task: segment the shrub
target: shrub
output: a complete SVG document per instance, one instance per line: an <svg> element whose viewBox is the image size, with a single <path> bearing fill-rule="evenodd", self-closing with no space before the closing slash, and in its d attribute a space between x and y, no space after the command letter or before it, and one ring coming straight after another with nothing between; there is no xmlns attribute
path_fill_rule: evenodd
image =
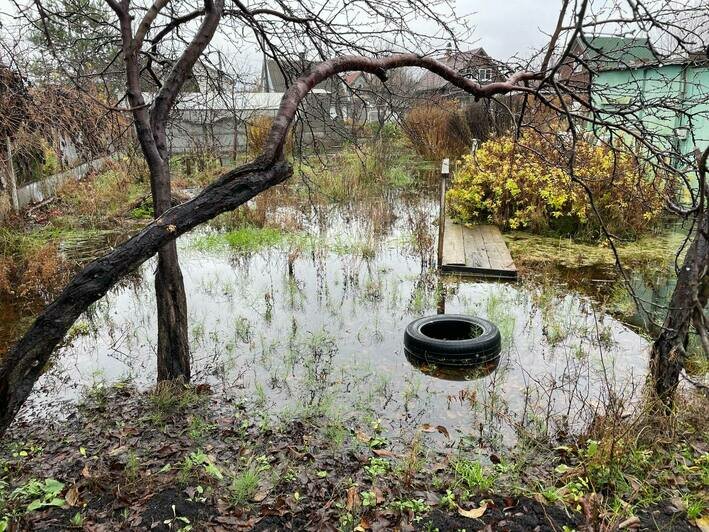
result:
<svg viewBox="0 0 709 532"><path fill-rule="evenodd" d="M38 301L46 301L54 295L57 288L66 282L71 271L71 264L59 255L57 244L51 232L30 235L10 229L2 228L0 232L0 297L31 303Z"/></svg>
<svg viewBox="0 0 709 532"><path fill-rule="evenodd" d="M460 109L457 100L434 99L414 106L405 117L403 127L413 146L420 155L426 159L436 161L448 157L458 157L467 151L470 144L471 134L466 122L464 114Z"/></svg>
<svg viewBox="0 0 709 532"><path fill-rule="evenodd" d="M564 149L538 133L527 133L517 142L509 136L484 143L474 156L465 156L456 169L451 190L447 195L453 216L464 222L488 221L509 229L525 228L535 232L549 231L592 239L601 237L600 226L583 187L572 180L568 165L568 154ZM667 184L657 176L651 176L637 165L635 158L628 152L580 140L575 148L574 174L592 193L595 204L607 228L614 234L634 238L651 228L660 216Z"/></svg>
<svg viewBox="0 0 709 532"><path fill-rule="evenodd" d="M405 189L413 187L420 182L420 161L410 150L406 140L397 128L388 125L380 130L379 136L359 145L347 145L342 149L331 155L325 160L313 157L300 167L300 171L308 183L325 196L335 201L345 201L375 195L380 195L390 188Z"/></svg>
<svg viewBox="0 0 709 532"><path fill-rule="evenodd" d="M262 115L257 115L246 124L247 146L247 151L250 156L257 156L263 151L270 132L273 121L273 117ZM292 153L293 141L293 137L292 132L289 132L286 141L285 151L287 154Z"/></svg>
<svg viewBox="0 0 709 532"><path fill-rule="evenodd" d="M476 102L471 102L467 104L463 110L467 126L470 132L470 137L477 139L482 143L490 139L508 134L514 125L514 113L520 112L520 108L519 100L509 96L500 98L503 104L498 103L494 101L484 99Z"/></svg>

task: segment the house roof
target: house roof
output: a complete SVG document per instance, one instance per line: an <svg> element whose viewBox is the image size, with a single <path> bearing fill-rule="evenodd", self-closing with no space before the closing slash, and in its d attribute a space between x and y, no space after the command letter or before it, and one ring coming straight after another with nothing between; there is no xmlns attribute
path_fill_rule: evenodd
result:
<svg viewBox="0 0 709 532"><path fill-rule="evenodd" d="M607 67L621 65L631 66L637 64L659 61L659 57L652 47L649 38L630 38L615 36L589 36L579 42L584 49L583 55L586 60L594 63L598 67Z"/></svg>
<svg viewBox="0 0 709 532"><path fill-rule="evenodd" d="M254 111L277 110L280 106L283 93L245 92L235 93L231 95L212 92L181 92L175 105L175 109L179 111L220 111L224 110L245 111ZM152 93L144 93L145 101L151 104L156 95Z"/></svg>
<svg viewBox="0 0 709 532"><path fill-rule="evenodd" d="M268 92L285 92L291 82L312 67L317 62L306 58L302 56L290 56L279 58L279 62L271 58L265 58L262 65L261 82L261 90ZM335 78L330 78L318 84L318 87L324 88L331 92L337 92L336 82ZM287 82L284 70L288 78Z"/></svg>
<svg viewBox="0 0 709 532"><path fill-rule="evenodd" d="M356 72L350 72L344 75L343 78L345 82L349 85L353 84L359 77L363 75L363 72L359 71L354 71Z"/></svg>
<svg viewBox="0 0 709 532"><path fill-rule="evenodd" d="M249 112L266 111L277 111L280 107L284 92L238 92L231 94L222 94L214 91L210 92L181 92L174 108L179 111L245 111ZM327 94L327 90L316 88L310 92L315 95ZM152 102L156 94L145 93L146 102Z"/></svg>
<svg viewBox="0 0 709 532"><path fill-rule="evenodd" d="M482 66L492 66L493 60L488 55L483 48L479 47L468 51L450 52L436 58L451 68L469 77L474 77L473 69ZM432 72L426 71L422 76L417 83L418 89L424 91L442 89L449 82Z"/></svg>

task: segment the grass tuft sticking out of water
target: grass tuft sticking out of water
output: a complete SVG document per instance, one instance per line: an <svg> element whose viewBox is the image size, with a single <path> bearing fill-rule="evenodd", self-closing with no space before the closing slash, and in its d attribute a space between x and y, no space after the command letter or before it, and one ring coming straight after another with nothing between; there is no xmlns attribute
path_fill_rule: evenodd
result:
<svg viewBox="0 0 709 532"><path fill-rule="evenodd" d="M226 248L244 252L251 252L280 245L286 242L290 236L287 233L279 229L267 227L261 228L250 226L245 226L225 233L206 235L197 239L194 243L195 248L204 251L215 251Z"/></svg>

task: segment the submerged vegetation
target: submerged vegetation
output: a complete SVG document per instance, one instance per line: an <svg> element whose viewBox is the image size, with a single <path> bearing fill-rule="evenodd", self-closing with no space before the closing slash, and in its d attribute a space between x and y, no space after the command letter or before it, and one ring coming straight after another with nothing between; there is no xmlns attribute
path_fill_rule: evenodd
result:
<svg viewBox="0 0 709 532"><path fill-rule="evenodd" d="M605 267L610 268L615 266L616 258L611 248L603 241L596 244L576 241L569 237L537 235L518 231L505 233L505 239L517 264L529 267L550 264L571 268ZM666 272L675 260L674 252L679 248L684 236L681 232L664 231L654 235L643 236L634 241L616 244L618 255L623 265L630 268L637 268L644 271Z"/></svg>

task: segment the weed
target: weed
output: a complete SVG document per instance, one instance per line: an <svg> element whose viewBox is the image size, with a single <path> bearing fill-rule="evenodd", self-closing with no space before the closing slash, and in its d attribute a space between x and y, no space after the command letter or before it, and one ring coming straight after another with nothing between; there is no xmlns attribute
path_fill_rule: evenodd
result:
<svg viewBox="0 0 709 532"><path fill-rule="evenodd" d="M468 489L475 490L482 492L487 492L491 489L495 482L495 475L488 474L483 466L479 462L466 459L457 459L454 464L454 469L457 479L465 484Z"/></svg>
<svg viewBox="0 0 709 532"><path fill-rule="evenodd" d="M64 484L54 479L48 478L43 481L32 479L22 486L16 489L10 494L9 499L15 501L27 504L26 511L29 512L48 507L57 506L63 506L65 503L64 499L59 496L64 489Z"/></svg>
<svg viewBox="0 0 709 532"><path fill-rule="evenodd" d="M271 228L261 228L250 226L246 226L225 233L213 234L200 237L194 241L194 247L202 251L215 251L227 248L240 252L255 252L266 248L273 247L283 244L288 240L288 235L279 229Z"/></svg>
<svg viewBox="0 0 709 532"><path fill-rule="evenodd" d="M705 501L698 498L689 498L685 501L686 505L686 512L689 519L692 520L698 519L704 512L705 508Z"/></svg>
<svg viewBox="0 0 709 532"><path fill-rule="evenodd" d="M349 430L338 420L333 420L327 424L324 430L324 437L336 450L342 447L346 439L349 435Z"/></svg>
<svg viewBox="0 0 709 532"><path fill-rule="evenodd" d="M130 484L136 481L138 477L138 472L140 463L137 454L132 449L128 454L126 465L124 470L127 479Z"/></svg>
<svg viewBox="0 0 709 532"><path fill-rule="evenodd" d="M83 528L84 523L85 519L81 512L77 512L71 517L70 521L70 525L75 528Z"/></svg>
<svg viewBox="0 0 709 532"><path fill-rule="evenodd" d="M236 506L244 505L253 499L258 489L260 480L257 467L250 466L245 469L233 477L230 490L232 504Z"/></svg>
<svg viewBox="0 0 709 532"><path fill-rule="evenodd" d="M217 425L213 423L210 423L203 418L199 416L192 416L189 423L188 432L191 439L196 440L200 440L204 438L209 432L215 429Z"/></svg>
<svg viewBox="0 0 709 532"><path fill-rule="evenodd" d="M421 499L406 499L394 501L389 505L391 509L401 512L410 512L414 514L414 520L419 521L422 515L428 512L431 508Z"/></svg>
<svg viewBox="0 0 709 532"><path fill-rule="evenodd" d="M554 503L562 499L562 495L557 488L551 487L546 487L541 490L541 494L549 503Z"/></svg>
<svg viewBox="0 0 709 532"><path fill-rule="evenodd" d="M370 491L365 491L360 494L362 502L362 506L366 508L374 508L377 504L377 497L374 491L368 490Z"/></svg>
<svg viewBox="0 0 709 532"><path fill-rule="evenodd" d="M403 485L410 486L416 474L420 471L423 466L424 462L421 455L422 446L419 433L410 444L409 449L403 461L396 470L401 474Z"/></svg>
<svg viewBox="0 0 709 532"><path fill-rule="evenodd" d="M176 512L176 506L172 504L172 509L173 517L164 520L163 524L167 525L169 530L173 530L173 528L179 532L191 532L193 528L188 518L183 516L178 516Z"/></svg>
<svg viewBox="0 0 709 532"><path fill-rule="evenodd" d="M267 396L264 385L257 381L254 385L255 401L255 405L259 408L264 408L267 403Z"/></svg>
<svg viewBox="0 0 709 532"><path fill-rule="evenodd" d="M252 326L248 319L244 317L239 317L234 320L234 333L237 339L244 343L248 343L251 342L253 335Z"/></svg>
<svg viewBox="0 0 709 532"><path fill-rule="evenodd" d="M165 417L173 415L179 411L191 406L195 405L201 401L201 398L192 387L175 381L164 381L157 384L155 388L148 395L149 402L155 423L163 422Z"/></svg>
<svg viewBox="0 0 709 532"><path fill-rule="evenodd" d="M456 499L455 495L450 489L446 489L446 494L441 497L440 501L440 505L444 508L451 510L457 510L458 506L455 499Z"/></svg>
<svg viewBox="0 0 709 532"><path fill-rule="evenodd" d="M195 473L205 473L210 477L219 480L223 480L223 475L221 471L207 454L200 450L190 453L183 461L178 476L178 481L184 485L188 484L190 480Z"/></svg>
<svg viewBox="0 0 709 532"><path fill-rule="evenodd" d="M364 467L365 472L367 473L369 477L373 479L377 477L385 474L389 471L390 467L389 463L386 459L377 457L370 457L368 465Z"/></svg>

